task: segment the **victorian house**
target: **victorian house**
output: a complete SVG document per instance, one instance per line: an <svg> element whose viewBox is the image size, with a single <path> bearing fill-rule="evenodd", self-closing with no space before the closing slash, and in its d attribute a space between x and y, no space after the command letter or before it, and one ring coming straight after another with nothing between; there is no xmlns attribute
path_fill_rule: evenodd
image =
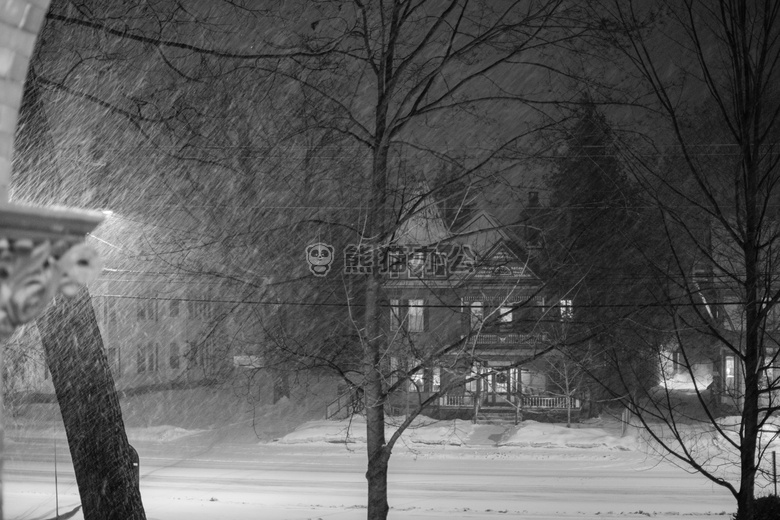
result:
<svg viewBox="0 0 780 520"><path fill-rule="evenodd" d="M544 354L551 349L548 323L559 321L571 311L571 301L563 303L546 293L538 262L539 248L485 211L477 212L455 229L447 229L434 204L429 204L401 226L384 263L388 348L387 384L392 390L388 403L391 413L402 413L425 402L424 414L440 418L488 419L549 418L568 409L580 409L577 398L557 394L545 369Z"/></svg>

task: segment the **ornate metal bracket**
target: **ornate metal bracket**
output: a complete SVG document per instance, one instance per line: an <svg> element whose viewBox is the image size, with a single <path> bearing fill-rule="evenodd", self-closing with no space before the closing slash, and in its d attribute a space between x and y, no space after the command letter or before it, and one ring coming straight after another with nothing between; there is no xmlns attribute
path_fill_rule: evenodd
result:
<svg viewBox="0 0 780 520"><path fill-rule="evenodd" d="M98 276L102 268L102 264L96 252L84 243L85 236L102 222L104 216L100 213L63 209L40 208L4 203L0 203L0 341L7 339L17 327L40 316L58 293L68 296L74 296L79 288Z"/></svg>

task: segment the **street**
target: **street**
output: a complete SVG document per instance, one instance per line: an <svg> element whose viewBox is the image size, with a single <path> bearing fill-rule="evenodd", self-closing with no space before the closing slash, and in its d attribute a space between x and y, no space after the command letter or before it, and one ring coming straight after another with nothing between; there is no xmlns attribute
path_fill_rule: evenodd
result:
<svg viewBox="0 0 780 520"><path fill-rule="evenodd" d="M637 452L588 449L449 448L424 446L411 450L403 448L391 458L390 492L391 518L405 519L517 517L539 519L568 518L638 518L651 514L657 518L676 518L683 514L706 518L733 513L734 505L732 498L700 477L650 459ZM300 520L315 518L359 519L365 517L364 445L358 443L351 452L342 445L235 445L213 446L184 443L173 445L146 443L136 445L141 457L141 491L149 520L258 518ZM4 481L6 518L18 520L40 520L55 517L53 441L9 443ZM58 456L59 513L72 510L79 502L71 462L61 446Z"/></svg>

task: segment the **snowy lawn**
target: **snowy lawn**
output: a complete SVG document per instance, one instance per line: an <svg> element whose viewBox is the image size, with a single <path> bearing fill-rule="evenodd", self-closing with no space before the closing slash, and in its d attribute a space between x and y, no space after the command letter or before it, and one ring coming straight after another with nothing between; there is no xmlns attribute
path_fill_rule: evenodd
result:
<svg viewBox="0 0 780 520"><path fill-rule="evenodd" d="M436 422L422 417L395 448L390 467L390 518L407 520L524 518L528 519L587 518L729 518L735 507L732 497L706 480L647 455L636 435L621 437L618 423L604 421L573 428L527 421L519 425L477 425L461 421ZM347 422L311 421L273 442L220 442L212 431L190 431L177 427L133 428L127 433L141 456L141 491L149 520L232 520L253 519L276 520L332 519L355 520L365 518L365 425L360 417ZM53 441L43 438L57 433L50 429L38 432L37 441L11 436L5 476L5 518L24 520L54 518L53 460L43 453ZM70 511L79 501L72 470L65 454L59 460L59 512ZM80 512L72 518L82 520Z"/></svg>

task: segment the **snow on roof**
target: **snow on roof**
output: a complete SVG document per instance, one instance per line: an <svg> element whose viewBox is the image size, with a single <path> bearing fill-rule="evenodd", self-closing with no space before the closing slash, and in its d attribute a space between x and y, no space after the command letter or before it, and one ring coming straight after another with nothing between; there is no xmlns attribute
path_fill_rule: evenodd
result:
<svg viewBox="0 0 780 520"><path fill-rule="evenodd" d="M437 205L433 201L429 190L423 182L408 200L404 202L401 216L412 214L402 222L395 234L395 245L413 245L428 246L438 244L450 238L450 234L442 218Z"/></svg>

